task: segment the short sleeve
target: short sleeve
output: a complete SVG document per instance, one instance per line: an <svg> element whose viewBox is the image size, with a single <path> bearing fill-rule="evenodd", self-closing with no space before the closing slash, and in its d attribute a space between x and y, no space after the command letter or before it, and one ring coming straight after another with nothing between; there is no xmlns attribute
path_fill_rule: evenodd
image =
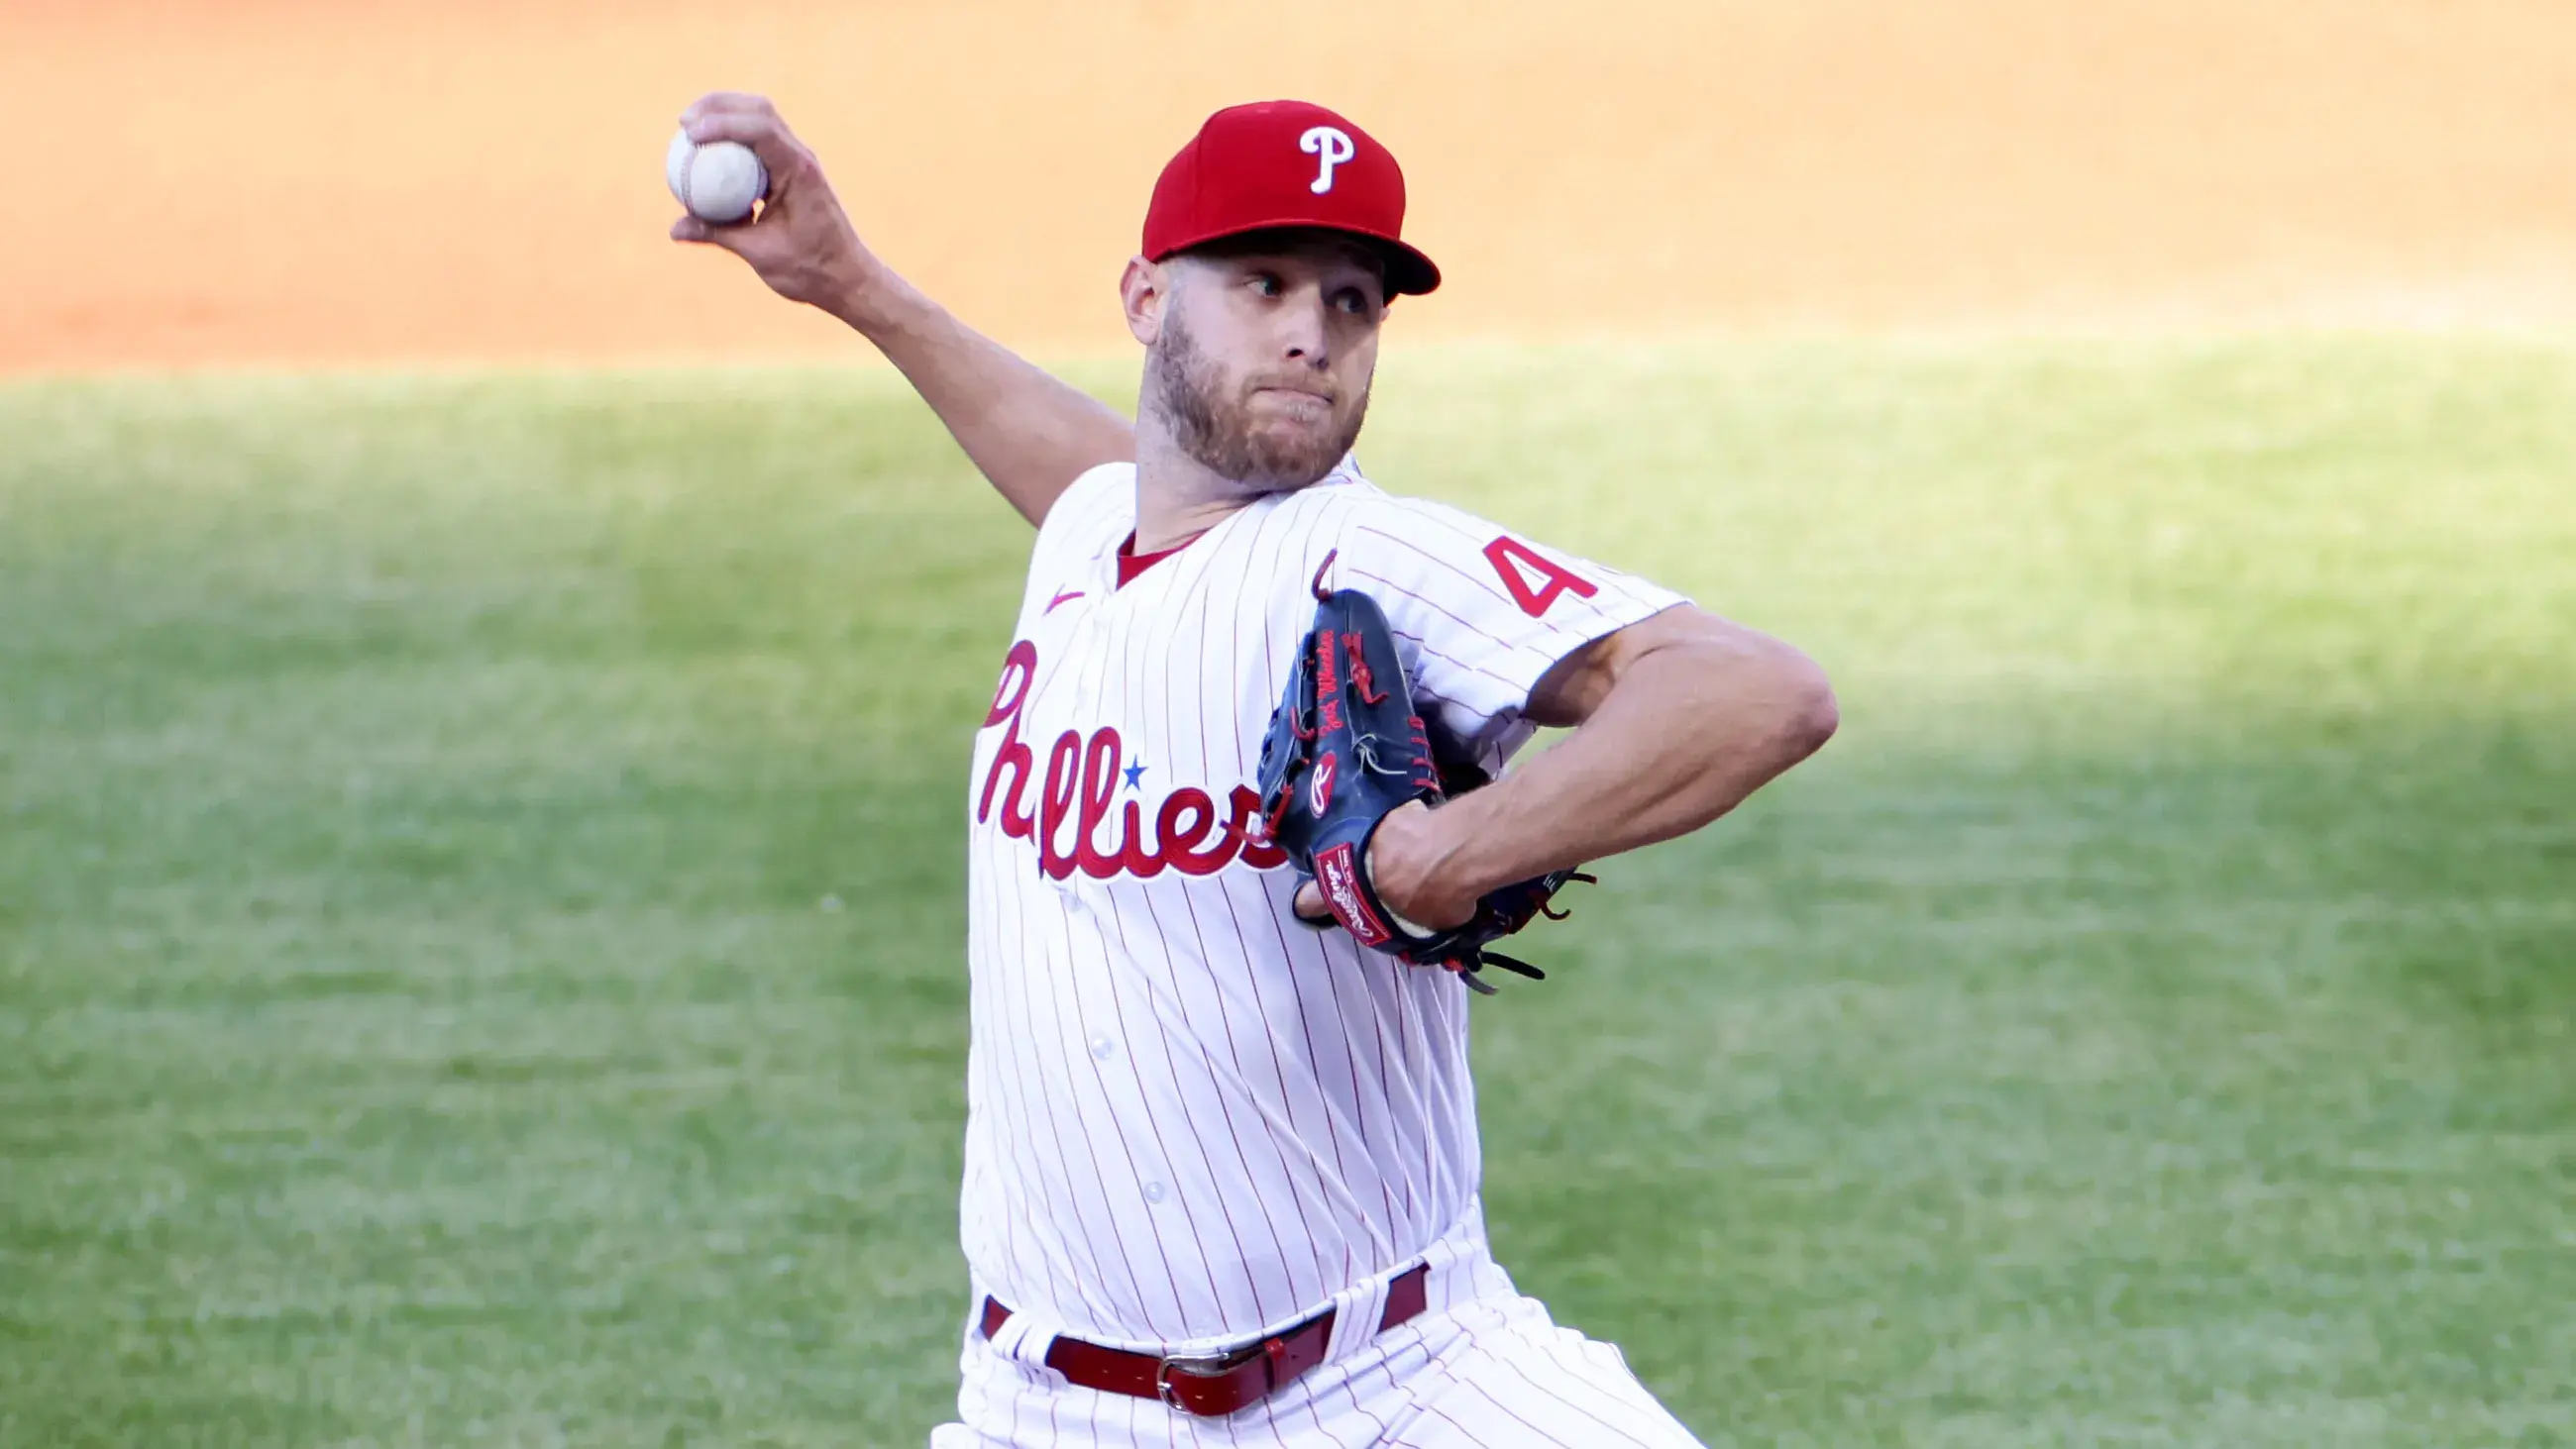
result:
<svg viewBox="0 0 2576 1449"><path fill-rule="evenodd" d="M1057 497L1039 528L1033 557L1051 560L1084 556L1097 546L1101 533L1108 529L1123 530L1132 526L1136 472L1133 463L1120 461L1101 464L1083 472Z"/></svg>
<svg viewBox="0 0 2576 1449"><path fill-rule="evenodd" d="M1496 769L1535 729L1524 719L1529 694L1552 666L1583 645L1689 600L1647 580L1542 545L1469 513L1441 504L1378 494L1345 515L1332 583L1369 593L1386 612L1403 648L1417 698L1438 711L1449 731L1473 745L1489 769Z"/></svg>

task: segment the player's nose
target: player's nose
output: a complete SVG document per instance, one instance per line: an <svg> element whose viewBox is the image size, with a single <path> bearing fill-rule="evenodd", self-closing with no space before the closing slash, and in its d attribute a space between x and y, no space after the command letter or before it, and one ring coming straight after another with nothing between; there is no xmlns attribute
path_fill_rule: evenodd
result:
<svg viewBox="0 0 2576 1449"><path fill-rule="evenodd" d="M1319 289L1304 289L1289 304L1275 309L1280 328L1278 342L1285 359L1321 369L1330 362L1328 309Z"/></svg>

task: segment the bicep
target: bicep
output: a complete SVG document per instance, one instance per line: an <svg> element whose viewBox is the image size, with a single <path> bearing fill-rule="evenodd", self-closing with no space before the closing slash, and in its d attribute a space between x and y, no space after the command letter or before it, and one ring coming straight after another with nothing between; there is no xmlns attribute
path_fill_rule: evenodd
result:
<svg viewBox="0 0 2576 1449"><path fill-rule="evenodd" d="M1659 649L1688 644L1728 644L1740 646L1756 641L1769 642L1766 637L1693 605L1683 602L1592 640L1563 657L1541 677L1530 693L1525 717L1542 726L1561 729L1577 726L1588 720L1634 662Z"/></svg>

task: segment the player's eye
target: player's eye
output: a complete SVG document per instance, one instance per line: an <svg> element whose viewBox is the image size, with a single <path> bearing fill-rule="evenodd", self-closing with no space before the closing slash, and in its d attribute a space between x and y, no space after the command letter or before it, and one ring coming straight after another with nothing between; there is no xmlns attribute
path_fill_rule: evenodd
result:
<svg viewBox="0 0 2576 1449"><path fill-rule="evenodd" d="M1260 295L1266 298L1276 298L1285 292L1284 282L1277 274L1269 272L1255 272L1248 280L1253 289Z"/></svg>

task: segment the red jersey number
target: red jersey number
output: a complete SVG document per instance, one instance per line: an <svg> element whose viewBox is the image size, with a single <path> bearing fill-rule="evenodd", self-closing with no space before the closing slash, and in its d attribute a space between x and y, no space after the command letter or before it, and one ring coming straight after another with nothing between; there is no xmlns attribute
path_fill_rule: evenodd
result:
<svg viewBox="0 0 2576 1449"><path fill-rule="evenodd" d="M1580 599L1595 595L1598 586L1544 557L1518 540L1507 535L1497 537L1482 550L1513 599L1530 617L1541 617L1561 594L1570 592Z"/></svg>

